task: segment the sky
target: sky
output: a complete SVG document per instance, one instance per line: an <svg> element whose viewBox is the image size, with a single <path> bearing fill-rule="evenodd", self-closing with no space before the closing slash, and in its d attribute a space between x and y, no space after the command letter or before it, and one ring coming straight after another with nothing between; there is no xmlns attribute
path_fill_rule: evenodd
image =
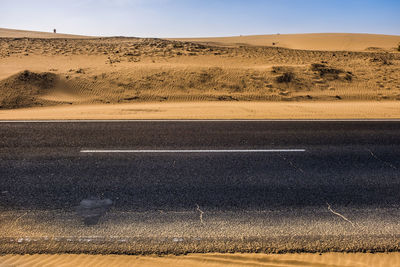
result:
<svg viewBox="0 0 400 267"><path fill-rule="evenodd" d="M372 33L400 35L400 0L394 0L69 0L65 1L55 0L0 0L0 27L5 28L42 31L51 31L55 27L58 32L97 36L175 37L204 37L250 35L258 34L315 33L337 32L346 33Z"/></svg>

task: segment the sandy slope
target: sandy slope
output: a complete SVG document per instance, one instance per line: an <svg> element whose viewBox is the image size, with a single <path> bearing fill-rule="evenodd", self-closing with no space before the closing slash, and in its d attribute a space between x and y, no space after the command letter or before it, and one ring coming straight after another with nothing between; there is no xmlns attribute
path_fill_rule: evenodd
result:
<svg viewBox="0 0 400 267"><path fill-rule="evenodd" d="M400 266L400 253L356 254L328 253L323 255L315 254L296 254L274 255L250 254L209 254L205 255L199 254L193 254L185 256L166 256L162 257L154 256L145 256L89 255L26 255L22 256L16 255L6 255L0 257L0 265L5 267L12 266L72 266L76 267L83 266L149 266L154 267L169 266L173 267L186 266L261 266L314 266L347 267L368 266L383 267Z"/></svg>
<svg viewBox="0 0 400 267"><path fill-rule="evenodd" d="M341 51L308 51L266 46L253 46L268 37L243 37L249 45L235 46L226 45L233 40L236 44L237 39L223 39L223 45L206 45L197 43L154 39L126 38L65 38L0 38L0 110L36 107L67 105L77 110L87 105L106 104L130 104L162 102L178 103L218 102L216 103L244 102L243 106L250 107L252 102L268 102L317 103L365 102L367 106L374 101L381 103L400 100L400 52L394 51L398 36L360 35L318 35L277 36L308 50L328 43L333 46L324 49L337 49L337 45L349 50L362 49L356 45L378 46L381 48L363 52ZM383 103L381 108L377 108L375 114L361 112L371 117L393 117L395 113L388 114ZM19 34L18 30L3 30L3 36ZM362 116L360 112L344 114L338 112L345 117ZM247 113L239 112L231 117L248 117ZM28 33L32 36L47 37L39 33ZM272 117L261 112L257 117ZM117 112L115 118L126 117ZM326 113L314 112L329 117ZM192 116L204 118L202 114ZM170 116L181 117L179 113ZM303 117L297 114L289 117ZM391 52L382 52L386 49ZM229 110L229 104L225 107Z"/></svg>
<svg viewBox="0 0 400 267"><path fill-rule="evenodd" d="M59 33L55 34L51 32L47 32L29 31L10 29L4 28L0 28L0 38L88 38L88 37L80 35L65 34Z"/></svg>
<svg viewBox="0 0 400 267"><path fill-rule="evenodd" d="M261 48L249 47L215 47L196 44L150 39L120 38L94 39L0 39L0 105L2 109L66 104L127 103L158 101L292 101L300 102L309 101L357 101L400 100L400 53L362 52L319 52L265 47Z"/></svg>
<svg viewBox="0 0 400 267"><path fill-rule="evenodd" d="M199 42L208 44L229 45L275 46L296 49L312 50L331 51L337 51L341 50L350 51L379 50L393 50L400 42L400 36L389 35L367 34L328 33L321 33L319 34L285 34L244 36L228 37L206 38L182 38L174 39L172 40Z"/></svg>

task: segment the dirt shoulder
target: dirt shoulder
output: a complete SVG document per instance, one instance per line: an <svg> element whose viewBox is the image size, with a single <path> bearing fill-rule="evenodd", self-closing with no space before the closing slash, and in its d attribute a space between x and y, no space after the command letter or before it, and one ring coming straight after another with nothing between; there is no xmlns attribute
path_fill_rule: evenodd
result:
<svg viewBox="0 0 400 267"><path fill-rule="evenodd" d="M12 110L0 110L0 120L69 120L74 119L78 120L93 119L99 120L108 119L213 119L400 119L400 101L395 101L379 102L375 101L341 102L217 102L165 102L161 103L157 102L128 104L87 105L54 106L39 108L28 108Z"/></svg>

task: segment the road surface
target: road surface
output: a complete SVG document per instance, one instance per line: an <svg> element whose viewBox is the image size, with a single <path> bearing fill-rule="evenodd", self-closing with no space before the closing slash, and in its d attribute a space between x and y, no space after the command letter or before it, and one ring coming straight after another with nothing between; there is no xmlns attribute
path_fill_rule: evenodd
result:
<svg viewBox="0 0 400 267"><path fill-rule="evenodd" d="M361 251L366 249L378 251L399 250L400 188L400 121L150 121L69 122L0 122L0 201L1 219L0 252L60 252L175 253L217 251L275 252L280 251ZM83 199L111 199L112 206L96 225L86 226L75 211Z"/></svg>

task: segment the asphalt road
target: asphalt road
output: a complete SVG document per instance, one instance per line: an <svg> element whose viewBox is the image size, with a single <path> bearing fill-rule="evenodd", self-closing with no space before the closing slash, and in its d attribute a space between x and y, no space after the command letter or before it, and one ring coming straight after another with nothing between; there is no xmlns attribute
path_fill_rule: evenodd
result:
<svg viewBox="0 0 400 267"><path fill-rule="evenodd" d="M82 200L94 197L113 200L113 212L149 213L154 212L202 212L230 214L261 211L279 212L273 216L278 220L292 211L307 224L305 210L315 212L312 216L318 218L322 213L330 218L333 224L344 223L354 227L353 220L349 223L339 215L339 211L351 210L355 212L390 209L391 215L380 214L370 220L371 227L376 227L376 223L390 217L391 223L395 223L400 204L400 121L390 121L179 121L133 121L127 122L0 122L0 209L3 213L25 211L52 211L73 212Z"/></svg>

